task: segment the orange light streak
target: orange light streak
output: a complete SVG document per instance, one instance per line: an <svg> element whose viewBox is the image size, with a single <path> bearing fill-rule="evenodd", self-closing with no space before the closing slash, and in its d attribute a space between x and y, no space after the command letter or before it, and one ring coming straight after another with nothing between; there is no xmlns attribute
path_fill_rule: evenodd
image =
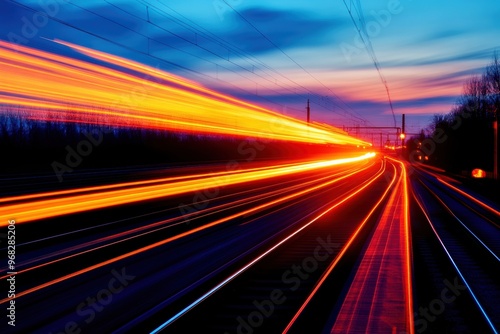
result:
<svg viewBox="0 0 500 334"><path fill-rule="evenodd" d="M79 244L55 253L32 259L17 264L17 268L25 267L38 262L57 256L63 256L56 259L23 269L17 270L17 274L19 274L75 257L136 238L168 228L185 223L184 219L194 216L198 218L208 217L212 213L221 213L228 209L233 209L244 204L248 204L282 194L298 188L306 187L315 183L319 183L328 179L332 180L346 174L353 175L354 167L345 171L340 172L324 177L296 185L289 188L280 189L226 203L200 210L195 212L185 213L184 215L168 219L145 225L116 234L89 241L82 244ZM87 248L99 244L103 245L82 251L78 250ZM234 195L228 195L220 196L220 199L228 198ZM357 170L358 173L368 169L371 165L365 168ZM69 255L64 255L73 251L79 251L79 252ZM10 275L1 276L0 279L8 278ZM239 195L250 191L246 191L237 193ZM108 241L120 238L120 240L109 242ZM322 187L329 185L328 183L323 183ZM341 181L339 179L334 182ZM145 232L142 231L149 230Z"/></svg>
<svg viewBox="0 0 500 334"><path fill-rule="evenodd" d="M123 71L22 46L0 41L0 63L2 67L3 79L0 83L0 104L26 107L25 118L44 121L79 122L111 126L144 128L183 132L259 137L280 140L314 143L330 143L346 145L370 145L367 142L279 114L266 109L208 89L198 84L140 63L61 41L57 42L85 55L106 63L114 67L120 67Z"/></svg>
<svg viewBox="0 0 500 334"><path fill-rule="evenodd" d="M232 185L241 183L297 173L342 164L357 162L373 158L376 153L368 153L362 156L301 164L262 170L256 170L234 174L230 172L225 177L215 176L210 176L188 180L177 181L144 186L139 186L122 189L104 191L57 198L46 199L24 203L7 205L0 207L0 226L8 226L8 219L16 219L16 223L24 223L30 221L73 213L130 203L187 193L208 188L215 185L220 186Z"/></svg>
<svg viewBox="0 0 500 334"><path fill-rule="evenodd" d="M190 230L165 239L107 260L69 274L26 290L15 294L17 299L18 298L28 294L45 288L93 270L124 259L150 250L198 232L223 223L239 217L245 216L259 211L304 195L335 183L368 169L369 167L358 170L309 188L279 198L225 217L204 225L194 228ZM372 180L340 201L335 204L322 214L323 215L332 210L366 188L370 184L375 180ZM0 304L7 302L9 298L0 299ZM379 177L382 173L380 172L375 179Z"/></svg>
<svg viewBox="0 0 500 334"><path fill-rule="evenodd" d="M479 200L462 190L458 188L443 180L439 177L436 177L438 181L442 183L457 192L465 196L481 206L486 209L490 211L496 215L500 217L500 211L499 211Z"/></svg>
<svg viewBox="0 0 500 334"><path fill-rule="evenodd" d="M214 172L179 176L155 179L121 183L72 189L66 190L48 192L0 198L0 203L12 202L28 200L28 199L53 197L62 195L82 193L101 190L121 188L150 184L176 181L181 180L197 179L205 177L228 176L233 174L277 168L299 165L301 163L288 163L290 164L285 164L262 167L250 168L238 170L230 171Z"/></svg>
<svg viewBox="0 0 500 334"><path fill-rule="evenodd" d="M292 328L294 324L307 306L326 280L338 263L348 250L351 245L356 239L359 234L377 208L385 198L387 194L390 190L396 179L396 173L395 173L390 183L376 204L372 208L368 214L355 231L340 251L326 270L322 275L306 299L294 316L290 321L287 326L282 333L285 334ZM378 178L385 170L385 164L381 173L376 177L374 179Z"/></svg>
<svg viewBox="0 0 500 334"><path fill-rule="evenodd" d="M435 168L436 167L420 164L416 165L424 172L431 175L435 178L440 182L453 190L466 197L498 216L500 216L500 211L499 211L485 203L477 199L473 196L449 183L450 182L461 183L456 180L450 177L431 172L425 168L436 170L438 172L444 173L445 171L441 169ZM449 182L445 181L446 178Z"/></svg>
<svg viewBox="0 0 500 334"><path fill-rule="evenodd" d="M304 225L265 251L228 277L193 302L153 331L156 333L161 330L162 330L174 321L210 296L215 292L224 286L252 266L257 263L263 258L295 236L322 217L350 199L366 188L383 174L380 172L372 178L361 187L351 193L338 202L329 207ZM382 165L380 170L384 170Z"/></svg>
<svg viewBox="0 0 500 334"><path fill-rule="evenodd" d="M395 159L387 158L399 164L401 168L398 182L391 195L370 241L332 329L330 333L347 333L359 331L370 332L383 330L395 332L404 331L414 334L413 311L413 301L411 279L411 256L409 218L409 207L407 181L407 176L404 163Z"/></svg>
<svg viewBox="0 0 500 334"><path fill-rule="evenodd" d="M405 162L399 162L402 167L403 177L403 189L404 211L404 230L405 236L404 241L405 255L405 273L406 283L405 287L406 291L406 298L407 302L406 304L407 310L406 310L408 319L407 320L410 330L410 334L414 333L413 299L412 270L413 256L412 258L411 234L409 206L409 200L408 179Z"/></svg>

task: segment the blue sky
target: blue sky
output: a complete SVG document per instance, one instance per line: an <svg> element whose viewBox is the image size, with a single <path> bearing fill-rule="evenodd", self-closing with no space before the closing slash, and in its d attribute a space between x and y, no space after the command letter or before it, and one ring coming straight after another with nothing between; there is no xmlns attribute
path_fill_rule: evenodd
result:
<svg viewBox="0 0 500 334"><path fill-rule="evenodd" d="M297 118L305 119L306 98L311 98L312 119L338 126L370 125L393 126L393 119L385 89L366 49L360 39L343 0L316 1L296 0L189 0L159 1L97 0L79 1L47 0L6 0L0 4L2 39L59 53L75 55L62 46L48 40L56 38L140 61L197 81L204 85L256 103ZM363 13L367 34L389 87L398 123L402 113L406 113L410 132L426 126L432 114L449 112L461 91L463 83L470 75L481 74L496 49L500 52L500 2L495 0L471 1L390 0L362 1L345 1L352 11L358 27L362 27L357 13Z"/></svg>

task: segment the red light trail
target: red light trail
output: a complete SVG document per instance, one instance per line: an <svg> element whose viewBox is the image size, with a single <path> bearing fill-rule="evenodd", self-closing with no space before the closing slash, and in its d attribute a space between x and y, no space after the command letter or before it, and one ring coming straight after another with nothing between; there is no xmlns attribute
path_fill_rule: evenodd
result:
<svg viewBox="0 0 500 334"><path fill-rule="evenodd" d="M167 182L160 180L148 180L143 183L156 183L152 185L145 185L140 182L117 184L106 187L97 187L98 189L115 188L124 188L120 189L89 192L89 188L75 189L73 193L84 193L76 195L44 199L16 204L1 206L0 226L6 226L9 219L15 219L19 224L35 220L73 213L158 198L182 194L208 188L215 185L222 186L231 185L285 175L343 164L352 163L373 158L375 153L368 153L357 157L305 163L288 166L279 166L262 169L245 171L243 170L237 173L231 172L213 175L190 176L189 180ZM55 193L26 195L26 198L34 198L53 197ZM24 198L17 196L10 199L4 197L3 202L15 201Z"/></svg>
<svg viewBox="0 0 500 334"><path fill-rule="evenodd" d="M290 194L263 203L208 223L159 241L98 263L61 277L16 294L18 298L31 293L48 287L66 280L113 263L153 249L179 239L221 224L229 221L233 219L257 212L263 209L275 206L281 203L285 203L295 198L301 197L322 188L327 187L341 180L354 176L367 169L368 167L360 168L364 165L359 165L359 163L367 160L373 158L374 154L368 154L362 157L347 159L339 159L330 161L313 163L281 168L291 168L295 170L305 171L323 167L328 167L348 163L358 163L359 168L354 171L347 171L344 175L340 176L336 175L326 181L313 186L308 187L302 190L295 191ZM343 203L360 192L364 189L382 174L380 170L376 177L358 189L355 190L342 200L335 203L328 211ZM80 199L76 199L69 197L68 199L62 198L63 202L67 200L69 204L65 204L60 206L66 212L69 206L72 210L76 210ZM58 208L52 208L44 203L37 205L29 202L26 207L38 207L49 209L48 212L60 209ZM21 270L19 274L24 273L33 269L60 261L57 260L25 270ZM98 197L104 200L111 195L106 194ZM247 174L253 175L254 171L241 174L248 178ZM0 304L7 302L8 298L0 300ZM194 180L201 184L204 183L200 180ZM164 190L170 188L162 185ZM258 174L257 179L260 179L261 174ZM87 253L89 251L84 251L79 254ZM136 192L133 188L132 194ZM68 255L65 259L72 257ZM102 248L101 246L94 249Z"/></svg>

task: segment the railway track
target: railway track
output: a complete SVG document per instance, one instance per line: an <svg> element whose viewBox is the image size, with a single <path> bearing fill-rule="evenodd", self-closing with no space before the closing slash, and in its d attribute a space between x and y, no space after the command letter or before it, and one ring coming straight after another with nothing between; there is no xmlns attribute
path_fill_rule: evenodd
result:
<svg viewBox="0 0 500 334"><path fill-rule="evenodd" d="M459 192L454 190L434 176L420 169L412 179L414 203L412 210L413 214L412 226L415 239L414 243L416 303L415 308L417 332L465 332L498 333L500 322L500 309L497 304L500 299L500 285L497 280L500 266L498 255L500 239L500 232L497 225L500 220L491 209L483 205Z"/></svg>
<svg viewBox="0 0 500 334"><path fill-rule="evenodd" d="M332 315L338 312L339 302L343 299L356 268L356 263L363 253L365 246L376 226L384 207L396 183L396 167L390 164L385 172L386 179L379 174L376 180L362 191L359 197L326 213L317 219L313 218L314 222L279 246L271 249L236 276L198 303L171 317L155 328L151 327L152 332L163 331L167 333L187 332L199 328L201 322L206 333L273 333L284 332L295 333L328 331L331 325ZM359 210L359 202L363 203L363 210Z"/></svg>
<svg viewBox="0 0 500 334"><path fill-rule="evenodd" d="M216 196L197 201L198 210L179 211L178 203L189 203L193 194L129 205L120 210L121 217L111 208L71 215L75 222L68 225L68 217L57 217L19 226L17 299L21 330L44 333L67 331L67 327L108 332L181 333L203 331L207 333L342 333L346 332L437 333L498 333L500 314L497 302L500 298L498 279L500 241L498 212L495 206L468 193L451 180L419 169L407 176L405 163L388 157L356 164L297 174L294 178L279 176L271 182L262 181L219 188ZM106 299L99 295L112 288L119 292ZM96 300L102 304L93 305L88 301Z"/></svg>

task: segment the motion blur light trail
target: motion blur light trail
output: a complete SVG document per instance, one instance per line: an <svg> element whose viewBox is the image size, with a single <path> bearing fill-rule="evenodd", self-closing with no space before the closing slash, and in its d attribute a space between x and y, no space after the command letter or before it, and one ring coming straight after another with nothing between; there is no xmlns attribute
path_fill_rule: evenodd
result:
<svg viewBox="0 0 500 334"><path fill-rule="evenodd" d="M203 218L208 217L212 214L225 212L235 208L241 207L245 204L257 203L262 200L274 198L279 195L286 195L280 198L281 202L289 200L293 197L298 197L331 185L353 175L355 171L360 172L368 169L370 165L359 170L359 167L351 168L313 180L302 181L292 189L306 188L306 191L297 191L291 196L285 194L289 193L291 188L286 187L253 195L247 196L221 204L204 208L197 211L187 212L182 215L158 221L120 232L115 234L93 239L89 241L66 248L62 251L52 253L39 257L18 263L17 268L26 268L17 270L18 274L38 268L93 251L110 246L139 237L178 225L186 223L185 219L190 218ZM222 195L218 199L230 199L234 194ZM242 195L250 191L247 190L243 192L238 192L235 194ZM6 278L9 276L4 274L0 279ZM273 200L269 205L278 203ZM265 189L269 189L268 185ZM55 256L56 260L52 260Z"/></svg>
<svg viewBox="0 0 500 334"><path fill-rule="evenodd" d="M414 164L414 166L423 172L433 177L442 184L446 186L451 190L466 197L482 207L487 210L499 217L500 217L500 211L493 207L491 203L488 204L481 200L477 198L473 195L457 187L461 182L454 179L445 175L442 175L446 172L444 170L436 168L432 166L421 164ZM458 184L456 186L452 185L452 183Z"/></svg>
<svg viewBox="0 0 500 334"><path fill-rule="evenodd" d="M236 170L232 171L230 170L223 172L216 172L200 174L193 174L163 178L158 179L146 180L105 185L58 191L40 193L0 198L0 203L5 203L28 200L29 199L39 198L46 197L44 198L69 194L83 193L97 191L120 188L150 184L158 184L164 182L170 182L183 180L196 179L203 177L229 175L238 173L269 169L270 168L274 168L297 165L297 163L292 163L288 164L276 165L264 167L250 168L243 170Z"/></svg>
<svg viewBox="0 0 500 334"><path fill-rule="evenodd" d="M206 293L169 319L149 333L151 334L155 334L160 332L179 318L188 312L193 308L209 297L214 293L219 290L231 281L268 255L274 250L282 245L330 212L359 194L367 188L383 174L383 168L379 172L367 182L356 189L355 189L342 199L329 206L296 230L255 258L211 289Z"/></svg>
<svg viewBox="0 0 500 334"><path fill-rule="evenodd" d="M406 172L404 164L396 160L390 159L399 163L402 171L397 184L389 199L367 248L332 329L330 333L358 333L397 332L414 333L411 261L409 217L409 205Z"/></svg>
<svg viewBox="0 0 500 334"><path fill-rule="evenodd" d="M439 176L435 178L440 182L444 184L455 191L465 196L476 203L480 205L484 208L490 211L499 217L500 217L500 211L499 211L485 203L479 200L473 196L462 190L456 187L445 181L440 177Z"/></svg>
<svg viewBox="0 0 500 334"><path fill-rule="evenodd" d="M67 57L0 41L0 65L2 66L3 78L0 84L0 103L13 106L21 106L26 108L25 117L42 121L79 122L113 126L145 128L167 130L171 131L258 137L280 140L313 143L331 143L345 145L372 145L366 142L341 133L329 131L325 128L303 122L207 89L195 83L154 68L122 58L62 41L56 42L114 67L119 67L123 71Z"/></svg>
<svg viewBox="0 0 500 334"><path fill-rule="evenodd" d="M243 171L239 173L228 172L214 176L204 174L192 179L173 182L165 182L146 186L139 183L135 186L123 189L100 191L70 196L45 199L2 206L0 209L3 214L0 215L0 226L6 226L9 219L16 219L17 223L22 223L40 219L112 206L170 196L206 189L215 186L224 186L302 172L341 164L352 163L373 158L376 153L368 153L357 157L305 163L289 166L281 166L260 170ZM27 196L43 198L43 194L36 194ZM75 192L82 192L87 188L83 190L76 189ZM4 202L10 202L7 197Z"/></svg>
<svg viewBox="0 0 500 334"><path fill-rule="evenodd" d="M112 258L98 263L91 266L42 284L21 292L16 293L16 298L22 297L31 293L45 288L99 268L153 249L171 242L226 222L236 218L244 216L281 203L284 203L292 199L300 197L319 189L324 188L342 180L357 174L369 168L367 167L355 171L351 171L344 175L334 177L318 184L266 202L261 204L216 220L204 225L193 228L185 232L180 233L173 236ZM343 203L363 190L383 173L380 171L376 178L373 179L351 193L342 200L335 203L328 211L330 211L334 208ZM0 304L8 302L9 298L0 299ZM339 164L330 161L327 166L331 166ZM18 274L24 273L29 270L21 270ZM355 161L365 160L363 159L355 158ZM309 223L308 225L312 224L318 217ZM341 161L347 159L337 159Z"/></svg>
<svg viewBox="0 0 500 334"><path fill-rule="evenodd" d="M313 298L318 292L321 287L325 282L331 273L338 264L342 257L348 252L350 247L357 239L362 230L377 209L386 197L396 180L397 173L395 168L393 165L394 171L394 175L391 181L384 192L366 216L359 225L358 227L345 244L342 248L338 255L335 257L314 287L307 298L293 317L287 326L282 333L283 334L289 333L290 329L293 327L296 322ZM384 164L383 173L386 168Z"/></svg>

